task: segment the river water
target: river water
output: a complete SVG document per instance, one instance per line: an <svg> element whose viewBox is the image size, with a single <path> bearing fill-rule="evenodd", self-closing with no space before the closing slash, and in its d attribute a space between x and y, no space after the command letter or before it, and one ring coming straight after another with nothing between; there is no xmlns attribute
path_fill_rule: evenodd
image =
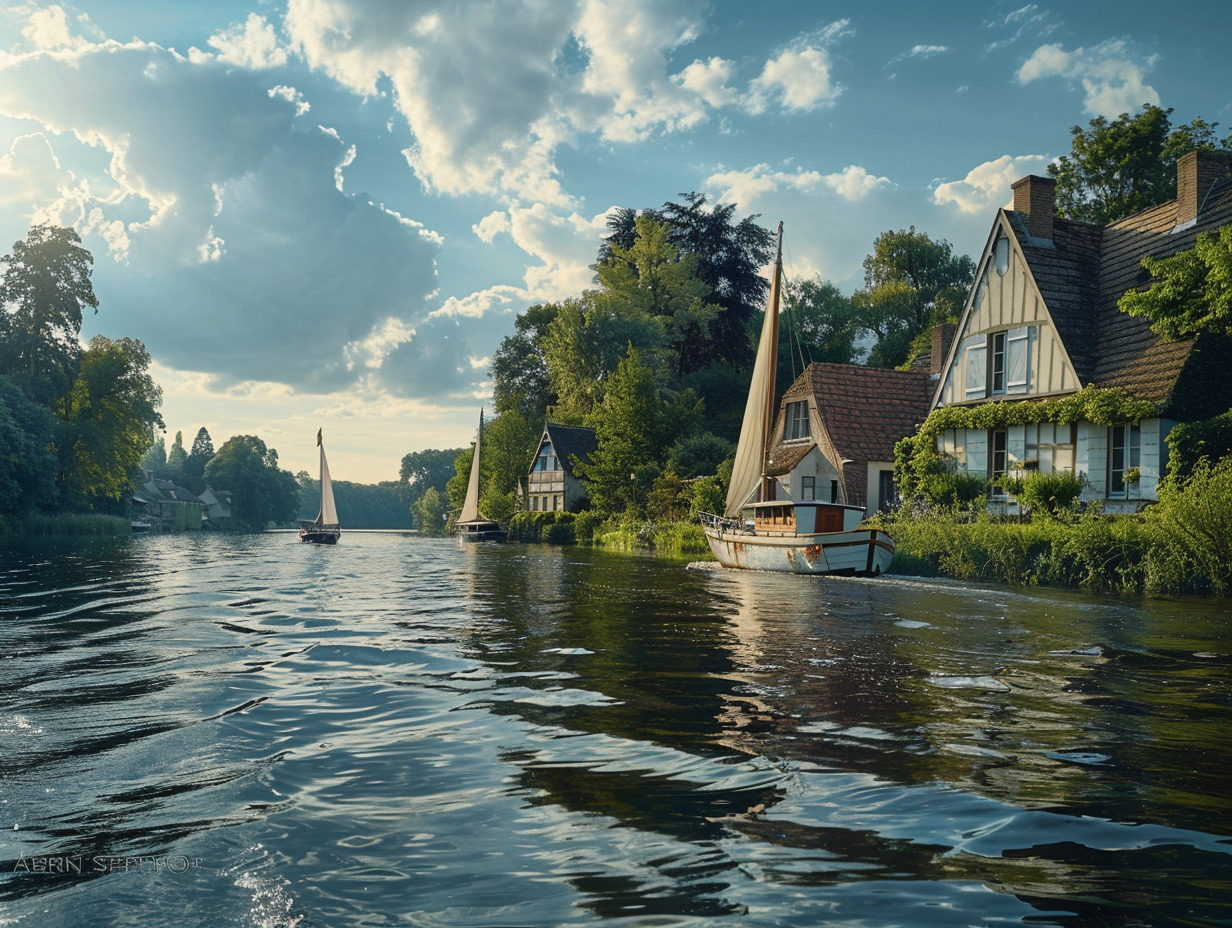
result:
<svg viewBox="0 0 1232 928"><path fill-rule="evenodd" d="M390 534L347 534L335 549L299 545L294 535L152 537L0 550L0 926L240 926L246 928L511 925L1186 926L1232 924L1232 610L1224 603L1108 599L890 578L859 580L750 573L572 548L476 545Z"/></svg>

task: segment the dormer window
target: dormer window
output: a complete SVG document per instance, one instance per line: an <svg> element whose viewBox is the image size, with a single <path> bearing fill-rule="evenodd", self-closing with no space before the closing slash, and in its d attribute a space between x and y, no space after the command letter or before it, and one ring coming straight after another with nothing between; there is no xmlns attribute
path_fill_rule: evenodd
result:
<svg viewBox="0 0 1232 928"><path fill-rule="evenodd" d="M810 435L808 416L808 402L804 401L788 403L786 407L786 412L784 440L808 439Z"/></svg>
<svg viewBox="0 0 1232 928"><path fill-rule="evenodd" d="M549 442L545 442L540 450L535 469L540 472L549 471L555 471L559 469L557 459Z"/></svg>

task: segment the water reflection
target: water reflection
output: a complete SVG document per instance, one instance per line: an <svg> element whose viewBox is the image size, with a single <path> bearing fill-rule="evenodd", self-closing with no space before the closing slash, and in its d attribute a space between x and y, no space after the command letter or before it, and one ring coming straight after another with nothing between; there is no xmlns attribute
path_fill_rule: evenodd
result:
<svg viewBox="0 0 1232 928"><path fill-rule="evenodd" d="M47 553L0 554L0 870L34 854L187 853L212 862L190 880L14 876L0 882L0 924L161 924L172 911L183 925L509 924L562 925L609 918L644 924L745 915L755 924L965 924L999 920L1043 924L1209 924L1231 916L1232 820L1227 787L1231 633L1221 608L1200 603L1147 604L893 580L863 581L733 572L572 549L454 544L355 534L328 551L281 539L164 539Z"/></svg>

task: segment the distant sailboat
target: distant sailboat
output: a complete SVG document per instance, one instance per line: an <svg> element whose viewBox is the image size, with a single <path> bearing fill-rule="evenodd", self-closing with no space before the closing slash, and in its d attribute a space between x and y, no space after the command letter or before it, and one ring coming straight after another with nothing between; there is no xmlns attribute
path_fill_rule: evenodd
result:
<svg viewBox="0 0 1232 928"><path fill-rule="evenodd" d="M326 544L335 545L342 533L335 506L331 480L322 438L322 431L318 430L317 443L320 450L320 482L321 498L320 511L315 521L300 521L300 540L305 543Z"/></svg>
<svg viewBox="0 0 1232 928"><path fill-rule="evenodd" d="M483 412L481 408L479 427L473 453L467 493L462 509L454 523L453 534L463 542L492 541L504 541L507 533L497 522L483 518L478 509L481 452L483 421Z"/></svg>
<svg viewBox="0 0 1232 928"><path fill-rule="evenodd" d="M698 513L711 550L722 566L787 572L877 575L888 569L894 550L894 541L883 530L858 528L865 512L860 506L805 500L777 499L778 482L766 473L775 420L775 371L778 355L778 319L782 271L782 226L780 222L770 298L764 321L723 516Z"/></svg>

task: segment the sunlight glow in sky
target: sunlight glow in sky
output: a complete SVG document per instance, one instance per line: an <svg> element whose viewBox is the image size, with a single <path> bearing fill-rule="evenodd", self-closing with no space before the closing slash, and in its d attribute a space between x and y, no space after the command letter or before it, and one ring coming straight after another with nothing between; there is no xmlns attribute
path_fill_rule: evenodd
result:
<svg viewBox="0 0 1232 928"><path fill-rule="evenodd" d="M1196 118L1232 124L1231 16L1225 3L1208 2L1088 4L781 3L763 14L736 0L428 0L414 4L373 0L87 0L81 4L22 2L0 4L0 240L6 253L35 221L74 226L95 258L94 284L101 306L82 334L140 338L155 357L169 439L207 426L217 447L233 434L259 434L291 470L314 469L315 431L323 426L336 480L395 480L403 453L470 442L479 405L490 406L489 360L521 309L586 289L609 209L656 206L693 190L784 227L790 275L823 275L848 293L861 284L861 261L882 231L913 226L975 257L1013 181L1069 151L1070 127L1153 103L1173 108L1175 125Z"/></svg>

